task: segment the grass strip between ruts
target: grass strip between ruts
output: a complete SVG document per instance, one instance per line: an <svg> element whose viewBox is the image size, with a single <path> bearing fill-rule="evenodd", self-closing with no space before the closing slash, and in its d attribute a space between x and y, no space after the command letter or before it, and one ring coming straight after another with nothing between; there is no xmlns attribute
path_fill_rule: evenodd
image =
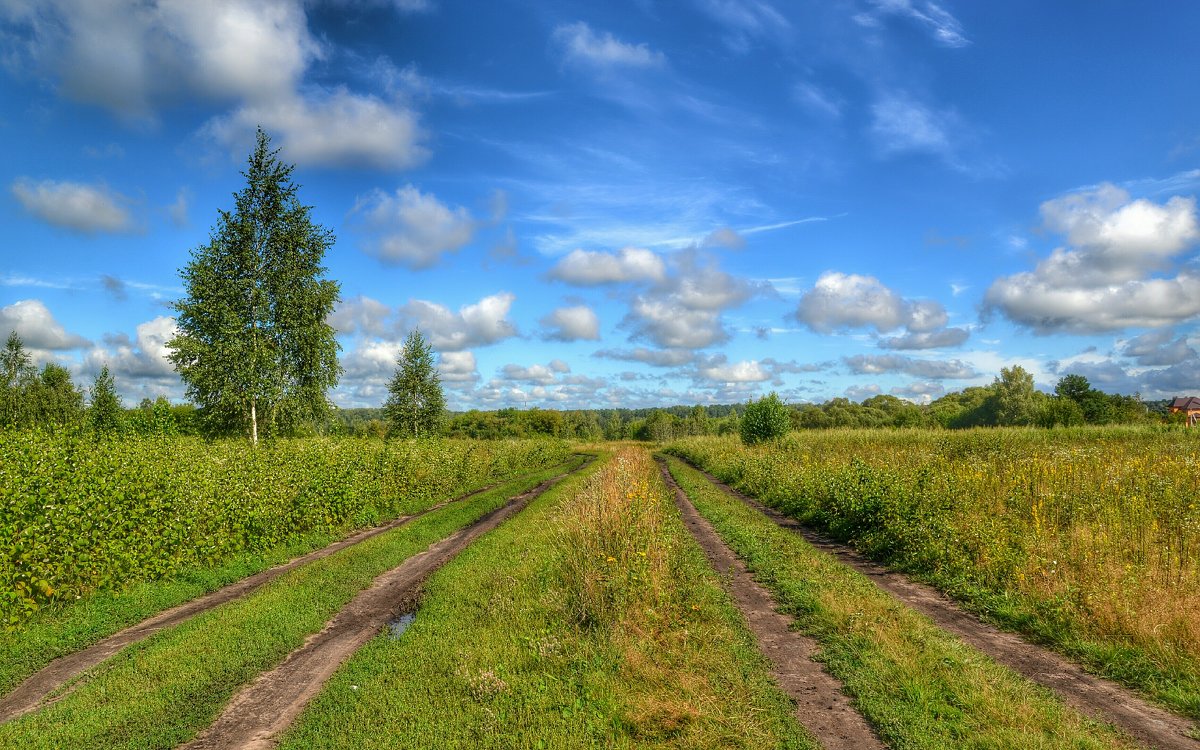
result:
<svg viewBox="0 0 1200 750"><path fill-rule="evenodd" d="M817 639L825 667L843 683L859 709L892 748L1019 748L1033 750L1134 747L1109 728L1077 713L1047 690L1027 680L935 627L929 620L898 603L863 576L810 546L804 540L715 487L699 472L675 458L669 458L670 471L698 509L796 621L799 629Z"/></svg>
<svg viewBox="0 0 1200 750"><path fill-rule="evenodd" d="M0 726L0 748L139 748L171 748L189 739L212 722L234 691L277 663L323 625L373 579L438 540L503 505L508 499L565 470L560 466L509 482L461 503L455 503L385 533L293 570L241 599L223 605L129 647L99 667L83 685L57 703Z"/></svg>
<svg viewBox="0 0 1200 750"><path fill-rule="evenodd" d="M297 537L286 544L261 552L243 552L233 556L219 566L186 570L163 580L138 582L118 591L99 591L73 603L46 608L13 632L0 632L0 696L8 692L23 680L57 658L85 648L110 635L164 611L331 544L338 538L325 533L315 532ZM450 498L442 498L429 501L430 506Z"/></svg>
<svg viewBox="0 0 1200 750"><path fill-rule="evenodd" d="M367 644L334 676L285 737L280 750L323 748L641 748L680 747L809 749L818 747L795 721L789 700L769 679L767 665L738 612L680 520L646 449L635 449L642 454L627 482L607 480L633 507L610 517L617 536L645 542L635 527L648 521L656 536L646 544L615 550L598 560L586 537L596 531L579 526L579 504L603 504L589 495L626 452L573 476L533 502L525 512L464 551L430 579L422 606L410 628L398 638L382 636ZM603 623L582 623L571 614L578 594L564 565L587 557L608 574ZM636 561L647 561L650 569L661 554L656 593L649 603L639 590L648 574Z"/></svg>

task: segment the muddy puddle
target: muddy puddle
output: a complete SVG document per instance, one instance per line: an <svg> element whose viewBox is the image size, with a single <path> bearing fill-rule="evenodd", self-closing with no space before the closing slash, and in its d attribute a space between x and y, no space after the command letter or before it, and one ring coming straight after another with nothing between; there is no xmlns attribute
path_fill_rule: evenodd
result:
<svg viewBox="0 0 1200 750"><path fill-rule="evenodd" d="M399 639L403 634L412 624L416 616L415 611L401 614L388 622L388 636L393 639Z"/></svg>

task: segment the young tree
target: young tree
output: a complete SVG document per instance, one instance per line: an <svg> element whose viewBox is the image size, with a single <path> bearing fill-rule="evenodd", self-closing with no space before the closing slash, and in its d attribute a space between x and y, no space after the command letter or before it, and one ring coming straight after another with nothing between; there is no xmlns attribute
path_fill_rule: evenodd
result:
<svg viewBox="0 0 1200 750"><path fill-rule="evenodd" d="M8 337L4 349L0 353L0 427L16 427L25 422L26 398L31 383L36 376L36 371L19 335L13 330Z"/></svg>
<svg viewBox="0 0 1200 750"><path fill-rule="evenodd" d="M77 426L83 418L83 392L73 384L69 370L54 363L46 363L39 374L30 383L25 395L25 420L27 424L47 428L65 428Z"/></svg>
<svg viewBox="0 0 1200 750"><path fill-rule="evenodd" d="M90 390L91 400L91 405L88 411L88 421L93 431L99 434L111 434L119 432L122 428L123 412L120 398L116 392L114 380L106 364L97 375L93 385Z"/></svg>
<svg viewBox="0 0 1200 750"><path fill-rule="evenodd" d="M393 433L406 437L428 437L437 434L444 420L445 402L439 375L434 365L431 346L417 329L408 335L397 362L397 369L389 385L389 396L385 408Z"/></svg>
<svg viewBox="0 0 1200 750"><path fill-rule="evenodd" d="M242 427L255 444L261 432L273 432L279 425L323 417L330 407L325 392L336 384L341 371L337 358L339 347L327 319L339 297L339 284L324 277L323 256L335 241L332 232L311 220L311 208L300 204L292 178L293 166L280 163L267 135L260 129L245 172L246 186L234 196L234 211L222 211L207 245L197 248L181 273L187 297L175 303L178 331L168 344L170 358L186 384L188 396L200 406L210 431Z"/></svg>
<svg viewBox="0 0 1200 750"><path fill-rule="evenodd" d="M748 404L741 419L740 433L743 443L749 445L775 440L786 435L790 431L791 423L788 407L772 391L769 395Z"/></svg>
<svg viewBox="0 0 1200 750"><path fill-rule="evenodd" d="M1002 426L1020 426L1032 424L1037 415L1039 402L1032 375L1018 365L1014 365L1010 368L1001 368L1001 374L995 380L993 384L995 412L995 423Z"/></svg>

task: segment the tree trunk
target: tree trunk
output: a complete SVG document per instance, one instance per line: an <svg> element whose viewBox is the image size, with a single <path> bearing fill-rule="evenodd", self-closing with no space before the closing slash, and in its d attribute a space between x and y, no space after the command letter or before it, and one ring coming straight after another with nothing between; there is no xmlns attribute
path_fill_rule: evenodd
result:
<svg viewBox="0 0 1200 750"><path fill-rule="evenodd" d="M258 434L256 408L256 399L252 397L251 402L250 416L251 420L251 441L253 446L257 446L258 438Z"/></svg>

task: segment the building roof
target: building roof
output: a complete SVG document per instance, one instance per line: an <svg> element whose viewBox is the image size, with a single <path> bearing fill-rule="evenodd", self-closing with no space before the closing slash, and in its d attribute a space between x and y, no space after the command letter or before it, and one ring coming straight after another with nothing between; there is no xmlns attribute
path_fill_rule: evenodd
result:
<svg viewBox="0 0 1200 750"><path fill-rule="evenodd" d="M1170 405L1170 409L1176 409L1189 411L1200 410L1200 397L1190 396L1185 397L1176 397Z"/></svg>

